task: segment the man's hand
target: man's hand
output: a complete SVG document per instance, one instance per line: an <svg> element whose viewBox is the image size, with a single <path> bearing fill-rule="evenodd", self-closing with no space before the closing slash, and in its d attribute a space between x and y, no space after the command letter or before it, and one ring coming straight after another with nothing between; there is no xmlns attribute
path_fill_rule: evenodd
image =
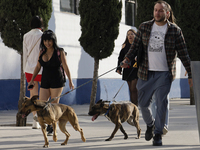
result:
<svg viewBox="0 0 200 150"><path fill-rule="evenodd" d="M188 79L189 86L192 87L193 86L193 82L191 77L190 79Z"/></svg>
<svg viewBox="0 0 200 150"><path fill-rule="evenodd" d="M124 59L121 63L121 67L123 68L127 68L128 67L128 63L127 59Z"/></svg>
<svg viewBox="0 0 200 150"><path fill-rule="evenodd" d="M189 86L192 87L193 86L193 82L191 77L190 79L188 79ZM187 74L187 70L185 73L185 77Z"/></svg>

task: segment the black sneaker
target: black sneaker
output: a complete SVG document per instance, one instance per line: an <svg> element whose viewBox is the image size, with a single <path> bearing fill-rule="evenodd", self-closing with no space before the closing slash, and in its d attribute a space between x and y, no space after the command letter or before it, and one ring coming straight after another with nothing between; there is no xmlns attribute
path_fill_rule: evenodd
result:
<svg viewBox="0 0 200 150"><path fill-rule="evenodd" d="M147 125L147 129L145 133L145 140L148 141L152 139L154 130L154 125L150 127L148 126Z"/></svg>
<svg viewBox="0 0 200 150"><path fill-rule="evenodd" d="M162 146L162 138L160 134L155 134L155 136L153 138L153 146Z"/></svg>
<svg viewBox="0 0 200 150"><path fill-rule="evenodd" d="M51 125L49 128L47 127L48 130L47 133L48 131L47 136L52 136L53 134L53 127Z"/></svg>
<svg viewBox="0 0 200 150"><path fill-rule="evenodd" d="M52 127L52 125L48 125L46 129L47 133Z"/></svg>

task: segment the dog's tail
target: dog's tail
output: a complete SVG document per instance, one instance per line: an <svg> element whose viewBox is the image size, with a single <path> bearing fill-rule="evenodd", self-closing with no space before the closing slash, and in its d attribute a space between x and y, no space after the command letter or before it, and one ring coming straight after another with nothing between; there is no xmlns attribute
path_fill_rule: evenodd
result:
<svg viewBox="0 0 200 150"><path fill-rule="evenodd" d="M133 116L135 116L135 120L139 120L139 110L137 106L135 105L134 104Z"/></svg>

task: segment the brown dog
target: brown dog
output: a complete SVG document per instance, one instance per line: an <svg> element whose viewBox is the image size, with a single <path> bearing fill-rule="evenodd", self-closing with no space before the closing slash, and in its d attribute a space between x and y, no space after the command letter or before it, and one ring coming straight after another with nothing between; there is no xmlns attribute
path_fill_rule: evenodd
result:
<svg viewBox="0 0 200 150"><path fill-rule="evenodd" d="M124 139L126 139L129 137L123 128L122 123L126 121L129 124L136 127L137 129L137 138L139 139L141 134L141 130L139 124L139 110L137 107L137 106L130 102L118 103L116 102L111 104L111 102L109 101L105 101L99 100L92 108L89 112L88 114L91 116L93 116L92 121L94 121L99 115L104 114L105 114L106 117L115 124L115 128L111 135L106 141L111 141L118 130L119 128L124 135Z"/></svg>
<svg viewBox="0 0 200 150"><path fill-rule="evenodd" d="M83 134L83 132L79 125L77 116L73 109L69 106L62 104L58 104L56 103L52 104L48 104L48 106L44 109L45 105L46 107L47 102L45 102L37 100L38 98L38 96L34 96L30 99L26 97L25 96L25 100L22 106L22 109L18 112L22 114L22 117L26 117L27 116L33 111L37 111L38 119L39 122L44 136L45 143L43 147L47 147L49 146L49 142L47 138L46 127L45 123L51 125L52 123L54 133L53 134L53 139L56 143L57 139L57 135L56 131L57 123L58 120L59 127L62 132L66 135L66 140L60 145L66 145L68 141L70 134L67 132L66 127L65 128L67 122L69 121L74 129L80 132L82 141L85 142L86 140Z"/></svg>

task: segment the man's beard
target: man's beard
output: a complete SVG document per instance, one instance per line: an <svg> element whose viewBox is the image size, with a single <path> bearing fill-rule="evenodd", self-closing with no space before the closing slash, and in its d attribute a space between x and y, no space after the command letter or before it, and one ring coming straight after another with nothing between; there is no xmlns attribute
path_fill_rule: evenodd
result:
<svg viewBox="0 0 200 150"><path fill-rule="evenodd" d="M157 19L154 17L155 22L164 22L165 20L165 16L163 16L159 19Z"/></svg>

